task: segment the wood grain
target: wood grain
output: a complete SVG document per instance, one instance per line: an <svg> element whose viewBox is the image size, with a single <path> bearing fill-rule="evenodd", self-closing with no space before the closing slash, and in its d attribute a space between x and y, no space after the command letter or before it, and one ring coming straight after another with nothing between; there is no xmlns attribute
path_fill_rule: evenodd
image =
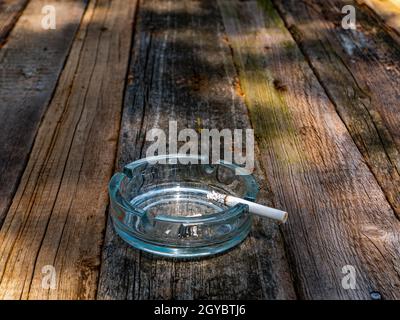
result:
<svg viewBox="0 0 400 320"><path fill-rule="evenodd" d="M239 90L235 70L218 8L214 1L153 1L140 1L129 76L130 82L127 87L118 154L117 168L144 156L149 143L145 138L146 132L156 126L168 131L168 120L178 121L178 129L189 128L200 130L204 128L250 128L247 111ZM107 229L98 294L98 299L273 299L295 298L281 237L278 226L272 222L256 220L250 237L238 247L225 254L213 258L194 261L177 261L157 258L131 248L115 235L110 222ZM261 169L257 167L257 176L263 188L259 202L271 203L267 187Z"/></svg>
<svg viewBox="0 0 400 320"><path fill-rule="evenodd" d="M400 0L357 0L357 3L361 4L365 4L369 6L373 10L377 13L386 24L395 30L400 34Z"/></svg>
<svg viewBox="0 0 400 320"><path fill-rule="evenodd" d="M38 132L28 163L0 233L0 298L43 299L87 299L95 297L100 260L100 252L106 220L107 194L107 183L113 170L125 80L128 64L134 14L136 1L116 0L99 0L90 2L50 105ZM54 266L56 274L56 289L47 288L42 268L47 265Z"/></svg>
<svg viewBox="0 0 400 320"><path fill-rule="evenodd" d="M376 24L368 13L360 9L357 10L357 30L346 30L341 27L341 8L343 1L335 0L321 2L313 0L299 3L295 0L274 1L284 19L287 26L296 40L332 101L371 170L374 174L396 214L400 219L400 142L399 138L400 108L398 102L400 83L400 49L393 45L393 41L380 26Z"/></svg>
<svg viewBox="0 0 400 320"><path fill-rule="evenodd" d="M29 0L2 0L0 3L0 47L4 43L10 31L11 31L22 12Z"/></svg>
<svg viewBox="0 0 400 320"><path fill-rule="evenodd" d="M327 95L270 1L224 1L219 2L223 14L224 22L239 72L241 84L254 128L257 134L263 163L278 207L286 209L290 214L288 223L282 228L298 297L308 299L369 299L371 290L378 290L384 298L399 298L400 278L399 232L400 224L381 189ZM343 276L342 267L352 265L356 272L356 290L346 290L342 285Z"/></svg>
<svg viewBox="0 0 400 320"><path fill-rule="evenodd" d="M0 227L3 222L23 171L41 119L48 105L67 56L86 6L85 1L68 0L53 2L58 13L56 30L42 30L41 25L41 9L49 1L41 0L32 0L27 6L10 35L10 40L0 49ZM3 11L0 15L1 24L4 28L6 22L10 25L11 19L22 6L22 1L15 2L9 10ZM2 15L7 15L7 19L2 20ZM3 33L0 29L0 38Z"/></svg>

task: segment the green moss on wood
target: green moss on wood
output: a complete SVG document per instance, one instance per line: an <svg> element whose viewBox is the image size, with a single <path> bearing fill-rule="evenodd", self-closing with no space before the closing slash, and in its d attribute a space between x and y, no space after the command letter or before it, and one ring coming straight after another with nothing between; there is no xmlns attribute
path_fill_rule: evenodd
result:
<svg viewBox="0 0 400 320"><path fill-rule="evenodd" d="M270 18L265 22L267 23L267 27L277 27L285 30L285 26L283 21L277 12L275 8L270 0L258 0L257 2L264 11L267 17Z"/></svg>

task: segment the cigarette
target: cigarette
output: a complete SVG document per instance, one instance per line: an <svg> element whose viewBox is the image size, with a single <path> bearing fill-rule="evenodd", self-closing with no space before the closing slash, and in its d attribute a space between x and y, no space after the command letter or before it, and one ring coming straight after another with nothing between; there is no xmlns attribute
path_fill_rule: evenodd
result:
<svg viewBox="0 0 400 320"><path fill-rule="evenodd" d="M214 191L207 193L207 199L215 201L226 205L230 207L234 206L239 203L248 205L250 213L264 217L270 218L285 223L288 217L288 213L280 210L262 205L249 201L236 197L219 193Z"/></svg>

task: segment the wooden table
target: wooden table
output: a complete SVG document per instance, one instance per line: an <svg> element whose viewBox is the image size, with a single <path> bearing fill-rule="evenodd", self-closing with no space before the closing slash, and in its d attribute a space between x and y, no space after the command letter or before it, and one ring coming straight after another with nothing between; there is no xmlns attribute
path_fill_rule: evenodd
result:
<svg viewBox="0 0 400 320"><path fill-rule="evenodd" d="M13 299L369 299L375 290L385 299L400 299L400 104L400 48L395 24L389 25L367 6L350 0L265 0L261 1L105 0L52 0L56 10L56 29L43 29L41 22L47 11L41 12L46 0L0 0L0 298ZM144 156L148 143L144 136L151 127L167 128L169 120L177 120L179 128L254 128L257 142L256 177L262 187L259 202L287 210L291 214L288 223L280 226L270 221L255 219L251 235L238 247L217 257L189 262L157 258L131 248L116 236L109 221L107 184L112 174L127 163ZM356 5L357 30L346 30L341 27L344 4ZM354 290L349 277L355 274Z"/></svg>

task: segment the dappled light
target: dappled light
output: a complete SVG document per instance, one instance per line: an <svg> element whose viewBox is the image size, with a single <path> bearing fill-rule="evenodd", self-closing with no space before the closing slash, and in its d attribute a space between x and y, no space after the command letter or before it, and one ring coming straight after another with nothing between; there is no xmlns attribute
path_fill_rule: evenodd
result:
<svg viewBox="0 0 400 320"><path fill-rule="evenodd" d="M400 46L395 34L400 25L400 0L390 0L391 6L378 5L376 0L345 1L357 9L357 21L353 28L343 28L342 0L217 0L117 0L55 1L55 29L42 27L44 0L20 0L6 8L10 15L0 15L0 299L371 299L371 291L387 299L400 299L400 119L399 104ZM289 212L288 222L282 225L255 216L242 242L225 253L197 260L170 259L138 250L137 244L124 242L114 231L108 184L113 174L132 162L144 158L155 141L148 137L152 129L162 129L168 138L171 121L177 125L176 131L187 129L199 136L205 130L254 130L255 181L260 190L257 203ZM342 273L349 265L357 271L357 289L345 289ZM150 170L144 178L138 175L138 183L128 186L133 194L157 174ZM243 139L240 146L230 146L230 152L249 152L251 144ZM43 283L43 270L54 270L56 276L50 286ZM153 228L157 222L154 217L146 217L151 222L142 229ZM184 237L197 236L197 232L179 235L178 243ZM176 142L172 138L166 140L166 151ZM223 240L228 226L227 222L219 231ZM133 214L147 215L144 207ZM182 226L188 231L194 222ZM123 197L122 205L132 204ZM178 148L188 141L177 141ZM123 173L135 175L127 169Z"/></svg>

